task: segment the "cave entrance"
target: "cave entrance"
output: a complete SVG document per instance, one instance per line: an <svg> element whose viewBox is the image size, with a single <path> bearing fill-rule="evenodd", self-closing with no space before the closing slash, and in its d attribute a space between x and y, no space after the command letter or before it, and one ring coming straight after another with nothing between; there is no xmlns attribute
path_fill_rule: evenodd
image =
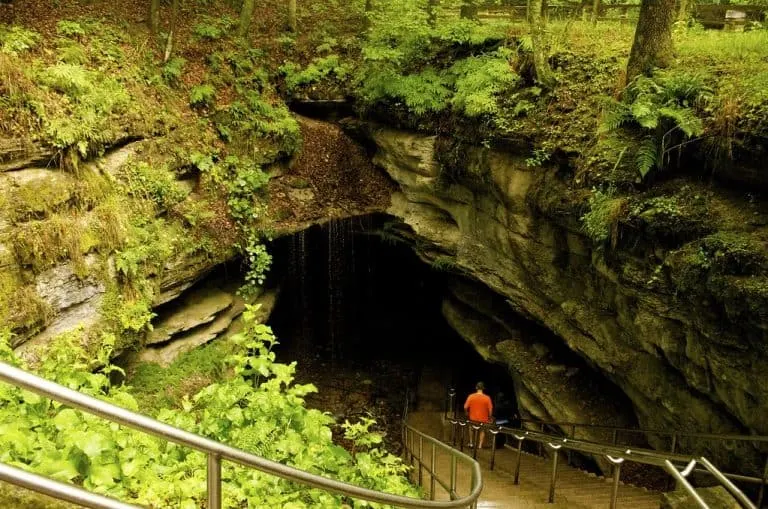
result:
<svg viewBox="0 0 768 509"><path fill-rule="evenodd" d="M488 363L448 325L441 312L448 274L428 265L416 255L411 244L392 232L396 221L390 216L378 214L332 221L277 240L271 248L275 260L271 273L272 284L281 289L269 323L281 343L276 349L278 361L298 361L297 380L316 383L322 390L308 402L343 418L369 413L398 425L407 394L414 409L441 412L446 408L447 388L457 388L457 403L461 404L480 379L495 402L502 392L508 407L516 402L512 379L504 367ZM507 408L513 414L517 408Z"/></svg>

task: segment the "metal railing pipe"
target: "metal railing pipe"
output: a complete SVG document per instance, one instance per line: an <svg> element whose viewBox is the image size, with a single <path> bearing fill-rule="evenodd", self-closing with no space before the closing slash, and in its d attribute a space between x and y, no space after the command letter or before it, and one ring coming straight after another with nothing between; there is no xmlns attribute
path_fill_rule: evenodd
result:
<svg viewBox="0 0 768 509"><path fill-rule="evenodd" d="M745 494L734 485L729 479L724 476L722 472L715 467L706 457L700 457L698 461L722 484L741 505L743 507L747 509L757 509L755 505L747 498Z"/></svg>
<svg viewBox="0 0 768 509"><path fill-rule="evenodd" d="M669 460L665 460L665 468L674 478L688 493L699 506L702 509L709 509L709 507L706 503L687 480Z"/></svg>
<svg viewBox="0 0 768 509"><path fill-rule="evenodd" d="M222 504L221 469L221 461L219 457L213 454L208 454L207 459L207 487L208 509L222 509Z"/></svg>
<svg viewBox="0 0 768 509"><path fill-rule="evenodd" d="M617 505L618 489L619 489L621 468L624 458L615 458L611 456L606 456L612 465L613 476L612 489L610 503L610 509L616 509Z"/></svg>
<svg viewBox="0 0 768 509"><path fill-rule="evenodd" d="M468 505L478 498L482 487L482 482L475 483L469 495L454 501L432 501L385 493L365 488L297 469L174 427L151 418L67 388L0 361L0 380L117 423L130 427L171 442L252 468L284 479L300 483L304 485L358 499L409 508L456 508ZM472 470L477 479L481 480L480 465L466 455L456 452L472 465ZM448 446L409 427L414 434L436 442L447 450L451 451Z"/></svg>
<svg viewBox="0 0 768 509"><path fill-rule="evenodd" d="M129 504L101 495L93 493L73 485L61 482L4 464L0 462L0 480L40 493L81 506L93 509L142 509L138 506Z"/></svg>
<svg viewBox="0 0 768 509"><path fill-rule="evenodd" d="M553 459L551 480L548 501L550 503L554 503L555 497L555 491L557 479L558 469L559 449L563 446L549 443L551 444L547 444L553 449Z"/></svg>

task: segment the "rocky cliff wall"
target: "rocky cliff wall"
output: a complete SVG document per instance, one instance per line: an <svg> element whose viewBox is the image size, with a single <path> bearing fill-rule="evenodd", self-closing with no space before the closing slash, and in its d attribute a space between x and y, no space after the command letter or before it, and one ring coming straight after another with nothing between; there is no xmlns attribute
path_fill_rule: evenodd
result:
<svg viewBox="0 0 768 509"><path fill-rule="evenodd" d="M659 271L655 265L626 251L610 256L596 247L581 231L577 216L544 214L537 204L547 192L550 201L565 200L569 184L558 176L558 168L528 168L523 157L488 149L469 149L463 174L478 177L471 184L447 178L437 159L442 155L437 137L369 126L368 135L375 145L374 160L399 186L389 211L411 227L425 258L450 258L450 264L505 298L509 309L544 326L602 376L620 388L629 403L640 427L707 432L768 433L768 388L764 348L755 348L754 343L765 339L763 314L752 315L749 324L722 313L718 303L649 283ZM519 353L513 346L520 343L502 328L502 332L460 331L469 339L483 338L477 348L489 360L506 363L519 381L520 404L534 415L592 421L627 420L627 413L610 405L595 406L592 396L578 390L578 379L570 379L564 369L558 377L572 401L570 410L557 409L559 397L550 400L531 388L534 357L524 362L529 348ZM446 315L459 329L468 327L453 305L446 306ZM723 460L755 453L748 447L719 456ZM578 406L595 409L592 413L573 413ZM503 322L498 312L486 314L486 318ZM658 438L653 445L662 448L670 441Z"/></svg>

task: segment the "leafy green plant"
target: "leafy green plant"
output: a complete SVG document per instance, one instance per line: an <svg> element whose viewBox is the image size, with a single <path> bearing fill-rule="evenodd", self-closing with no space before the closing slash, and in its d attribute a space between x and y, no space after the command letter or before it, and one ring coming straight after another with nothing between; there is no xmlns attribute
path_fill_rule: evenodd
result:
<svg viewBox="0 0 768 509"><path fill-rule="evenodd" d="M86 35L86 31L80 23L73 21L66 20L62 20L57 23L56 28L58 34L64 37L78 39Z"/></svg>
<svg viewBox="0 0 768 509"><path fill-rule="evenodd" d="M163 80L170 86L177 86L179 83L184 71L184 67L186 63L186 59L179 57L173 57L163 66L162 73Z"/></svg>
<svg viewBox="0 0 768 509"><path fill-rule="evenodd" d="M589 210L581 217L582 225L582 229L588 237L592 239L595 244L602 245L610 240L612 246L615 246L618 241L618 223L622 216L626 211L626 199L615 197L615 191L612 187L604 191L594 189L588 203Z"/></svg>
<svg viewBox="0 0 768 509"><path fill-rule="evenodd" d="M249 307L244 314L244 331L231 338L232 352L224 362L231 377L206 386L189 398L183 398L179 407L159 409L155 415L159 420L293 466L363 486L416 497L420 493L404 476L408 469L401 460L380 449L380 436L371 429L375 422L365 418L361 423L345 423L345 436L356 444L350 453L333 442L329 426L334 420L328 415L304 407L304 396L317 390L311 385L294 384L295 363L288 365L275 362L275 338L268 327L255 322L255 309ZM9 385L0 385L0 461L135 503L157 507L201 507L206 497L205 459L204 455L63 406ZM109 362L116 344L114 336L104 334L97 352L87 352L80 345L79 331L57 339L47 351L37 372L43 377L136 412L144 407L128 386L112 385L109 374L120 369ZM289 482L256 471L224 464L224 504L229 507L317 507L340 508L347 504L357 509L372 505ZM0 344L0 360L24 366L8 345L9 336L6 332Z"/></svg>
<svg viewBox="0 0 768 509"><path fill-rule="evenodd" d="M88 70L79 65L61 63L42 69L35 78L39 83L69 98L71 102L70 111L53 116L44 115L45 121L45 133L53 145L61 149L75 147L82 157L86 157L90 152L100 150L109 139L110 128L109 119L126 111L131 102L131 98L123 86L116 80L97 72Z"/></svg>
<svg viewBox="0 0 768 509"><path fill-rule="evenodd" d="M3 53L16 54L27 51L35 47L40 40L40 35L36 32L17 26L8 26L0 24L0 49Z"/></svg>
<svg viewBox="0 0 768 509"><path fill-rule="evenodd" d="M342 63L338 55L334 54L314 59L305 69L300 69L293 63L284 64L280 69L285 76L286 89L289 93L293 93L300 87L319 82L325 79L332 78L340 82L346 80L351 73L351 67L347 64Z"/></svg>
<svg viewBox="0 0 768 509"><path fill-rule="evenodd" d="M695 107L710 100L713 94L698 77L684 74L671 73L658 75L652 78L640 76L627 89L625 103L613 100L606 101L599 131L603 134L624 127L639 131L641 137L636 153L636 167L641 176L645 177L652 169L662 169L671 150L681 145L684 141L701 135L703 131L703 121L696 115Z"/></svg>
<svg viewBox="0 0 768 509"><path fill-rule="evenodd" d="M509 59L512 54L511 50L503 48L488 55L467 58L459 61L447 71L455 77L455 93L451 101L454 109L459 112L470 117L495 114L499 111L498 98L501 93L508 91L521 81L520 77L514 72L509 63Z"/></svg>
<svg viewBox="0 0 768 509"><path fill-rule="evenodd" d="M189 105L196 107L208 107L212 106L215 99L216 91L212 84L201 84L193 87L190 92L189 101Z"/></svg>
<svg viewBox="0 0 768 509"><path fill-rule="evenodd" d="M234 20L228 16L224 16L217 18L208 16L204 16L202 21L194 26L193 33L196 38L203 40L211 41L220 39L226 35L236 24Z"/></svg>

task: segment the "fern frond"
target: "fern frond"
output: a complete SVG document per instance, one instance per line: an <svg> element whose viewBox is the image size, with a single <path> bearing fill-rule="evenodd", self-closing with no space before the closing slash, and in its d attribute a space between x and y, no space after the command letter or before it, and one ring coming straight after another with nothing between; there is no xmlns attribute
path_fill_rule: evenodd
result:
<svg viewBox="0 0 768 509"><path fill-rule="evenodd" d="M632 116L629 108L625 104L612 99L609 99L603 102L602 115L598 130L598 134L604 134L615 130L632 119Z"/></svg>
<svg viewBox="0 0 768 509"><path fill-rule="evenodd" d="M659 160L659 150L657 141L653 137L647 136L641 143L636 153L636 167L642 178L645 178L648 173L658 166Z"/></svg>
<svg viewBox="0 0 768 509"><path fill-rule="evenodd" d="M704 128L702 120L696 116L692 109L672 106L673 107L663 107L658 109L658 113L660 117L672 120L677 128L678 128L688 137L698 136L702 134Z"/></svg>
<svg viewBox="0 0 768 509"><path fill-rule="evenodd" d="M631 113L638 124L647 129L654 129L658 126L659 120L659 116L658 111L655 106L651 101L636 101L631 106Z"/></svg>

